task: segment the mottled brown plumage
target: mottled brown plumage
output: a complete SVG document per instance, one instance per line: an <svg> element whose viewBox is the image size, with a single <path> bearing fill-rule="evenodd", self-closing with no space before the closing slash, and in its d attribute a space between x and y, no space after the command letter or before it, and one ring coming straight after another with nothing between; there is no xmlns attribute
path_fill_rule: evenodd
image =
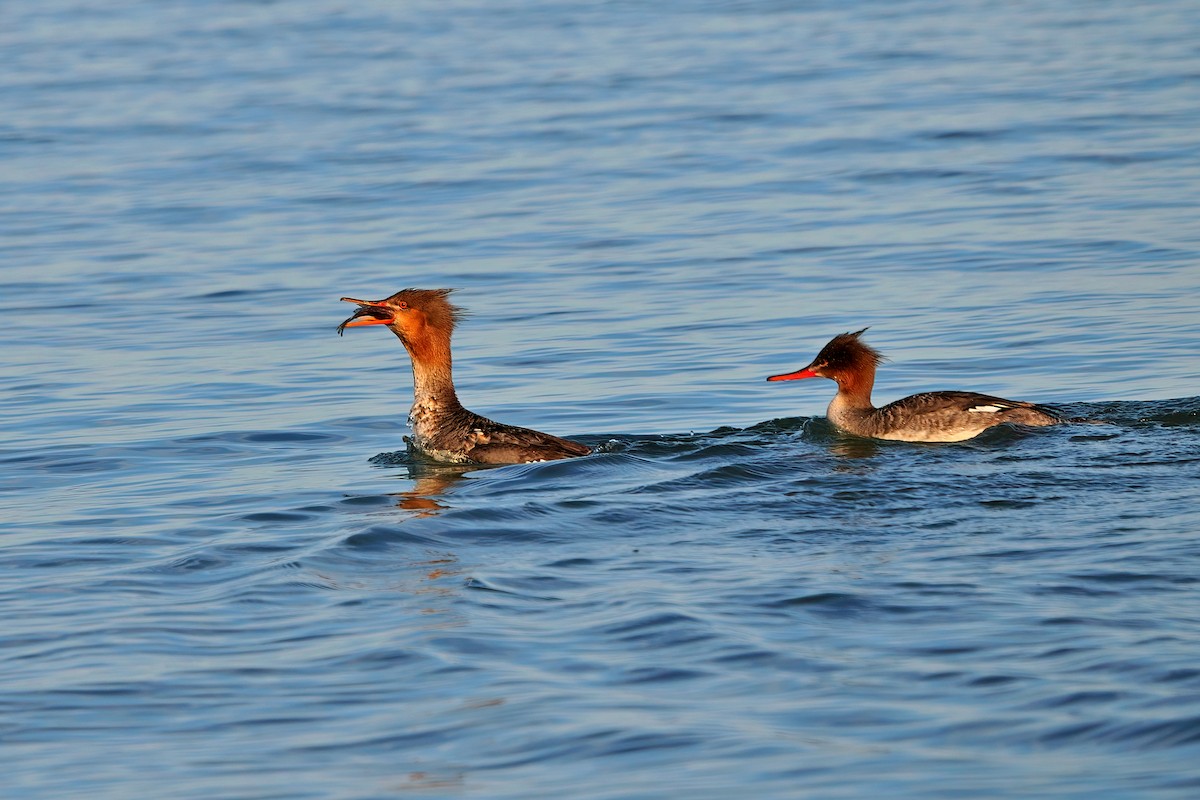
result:
<svg viewBox="0 0 1200 800"><path fill-rule="evenodd" d="M433 460L454 463L505 464L561 459L586 455L592 451L586 445L533 430L495 422L465 409L458 400L452 379L451 334L464 313L447 299L451 289L405 289L381 301L368 301L346 298L342 300L359 304L355 313L338 327L339 334L348 327L382 324L388 326L405 347L411 359L414 379L414 400L409 418L414 434L408 441L413 450Z"/></svg>
<svg viewBox="0 0 1200 800"><path fill-rule="evenodd" d="M1013 401L972 392L952 391L924 393L904 398L880 408L874 408L871 398L876 369L885 359L878 351L860 340L865 328L856 332L839 334L827 343L808 366L795 372L768 377L769 382L816 377L828 378L837 382L838 392L828 406L828 418L837 427L850 433L867 437L905 441L942 442L960 441L971 438L993 426L1006 423L1030 426L1046 426L1062 422L1061 417L1053 409L1022 401Z"/></svg>

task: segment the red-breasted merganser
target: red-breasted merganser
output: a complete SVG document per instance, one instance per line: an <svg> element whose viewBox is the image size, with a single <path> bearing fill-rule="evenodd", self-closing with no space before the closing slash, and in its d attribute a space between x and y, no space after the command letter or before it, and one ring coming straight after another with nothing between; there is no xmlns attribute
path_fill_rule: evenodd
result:
<svg viewBox="0 0 1200 800"><path fill-rule="evenodd" d="M586 445L529 429L497 423L465 409L457 398L451 375L451 335L462 311L447 300L448 289L426 290L409 288L377 302L344 297L340 300L359 304L357 311L337 328L340 335L345 328L372 325L387 325L403 344L411 358L414 380L414 399L409 418L414 436L407 439L411 447L432 460L453 463L509 464L561 459L586 455L592 451Z"/></svg>
<svg viewBox="0 0 1200 800"><path fill-rule="evenodd" d="M767 377L768 382L820 377L829 378L837 383L839 390L827 408L828 419L838 428L858 436L913 442L951 442L967 440L996 425L1007 423L1028 426L1048 426L1064 421L1054 410L1028 402L1014 401L971 392L946 391L917 394L877 408L872 405L871 396L877 366L885 359L880 353L860 340L866 328L854 333L843 333L830 340L809 365L795 372Z"/></svg>

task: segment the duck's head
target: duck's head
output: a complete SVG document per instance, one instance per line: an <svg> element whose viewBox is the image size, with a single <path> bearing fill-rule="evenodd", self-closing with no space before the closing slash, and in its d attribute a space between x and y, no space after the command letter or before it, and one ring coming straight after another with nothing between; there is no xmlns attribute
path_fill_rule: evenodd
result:
<svg viewBox="0 0 1200 800"><path fill-rule="evenodd" d="M405 343L418 342L435 333L449 337L462 313L460 309L449 302L447 298L452 289L416 289L410 288L402 290L383 300L373 301L342 297L342 301L356 303L359 307L352 316L338 326L338 334L342 334L345 328L372 325L387 325Z"/></svg>
<svg viewBox="0 0 1200 800"><path fill-rule="evenodd" d="M783 381L817 377L823 377L843 383L865 374L873 375L875 368L885 359L878 351L861 341L860 337L868 328L856 332L839 334L828 342L809 365L797 371L768 377L767 381Z"/></svg>

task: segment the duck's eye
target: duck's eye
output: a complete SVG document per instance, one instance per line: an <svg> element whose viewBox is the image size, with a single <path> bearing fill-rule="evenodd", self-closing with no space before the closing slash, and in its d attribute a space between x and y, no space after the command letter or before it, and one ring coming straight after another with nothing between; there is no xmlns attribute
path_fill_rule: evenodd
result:
<svg viewBox="0 0 1200 800"><path fill-rule="evenodd" d="M400 310L408 310L409 307L406 301L400 301L396 307Z"/></svg>

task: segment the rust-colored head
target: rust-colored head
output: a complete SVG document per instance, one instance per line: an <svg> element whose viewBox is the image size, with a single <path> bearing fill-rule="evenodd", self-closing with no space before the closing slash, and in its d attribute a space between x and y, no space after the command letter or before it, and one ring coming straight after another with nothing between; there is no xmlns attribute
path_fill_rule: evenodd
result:
<svg viewBox="0 0 1200 800"><path fill-rule="evenodd" d="M839 334L828 342L809 365L799 371L767 377L767 381L782 381L818 377L825 377L836 381L840 384L864 373L869 373L873 376L875 368L884 360L883 356L876 350L860 340L860 336L868 329L865 328L856 332Z"/></svg>
<svg viewBox="0 0 1200 800"><path fill-rule="evenodd" d="M357 303L359 307L352 316L338 326L339 336L346 328L372 325L387 325L405 342L419 340L434 330L449 337L463 312L446 299L452 289L418 289L410 288L402 290L383 300L371 301L342 297L342 301Z"/></svg>

